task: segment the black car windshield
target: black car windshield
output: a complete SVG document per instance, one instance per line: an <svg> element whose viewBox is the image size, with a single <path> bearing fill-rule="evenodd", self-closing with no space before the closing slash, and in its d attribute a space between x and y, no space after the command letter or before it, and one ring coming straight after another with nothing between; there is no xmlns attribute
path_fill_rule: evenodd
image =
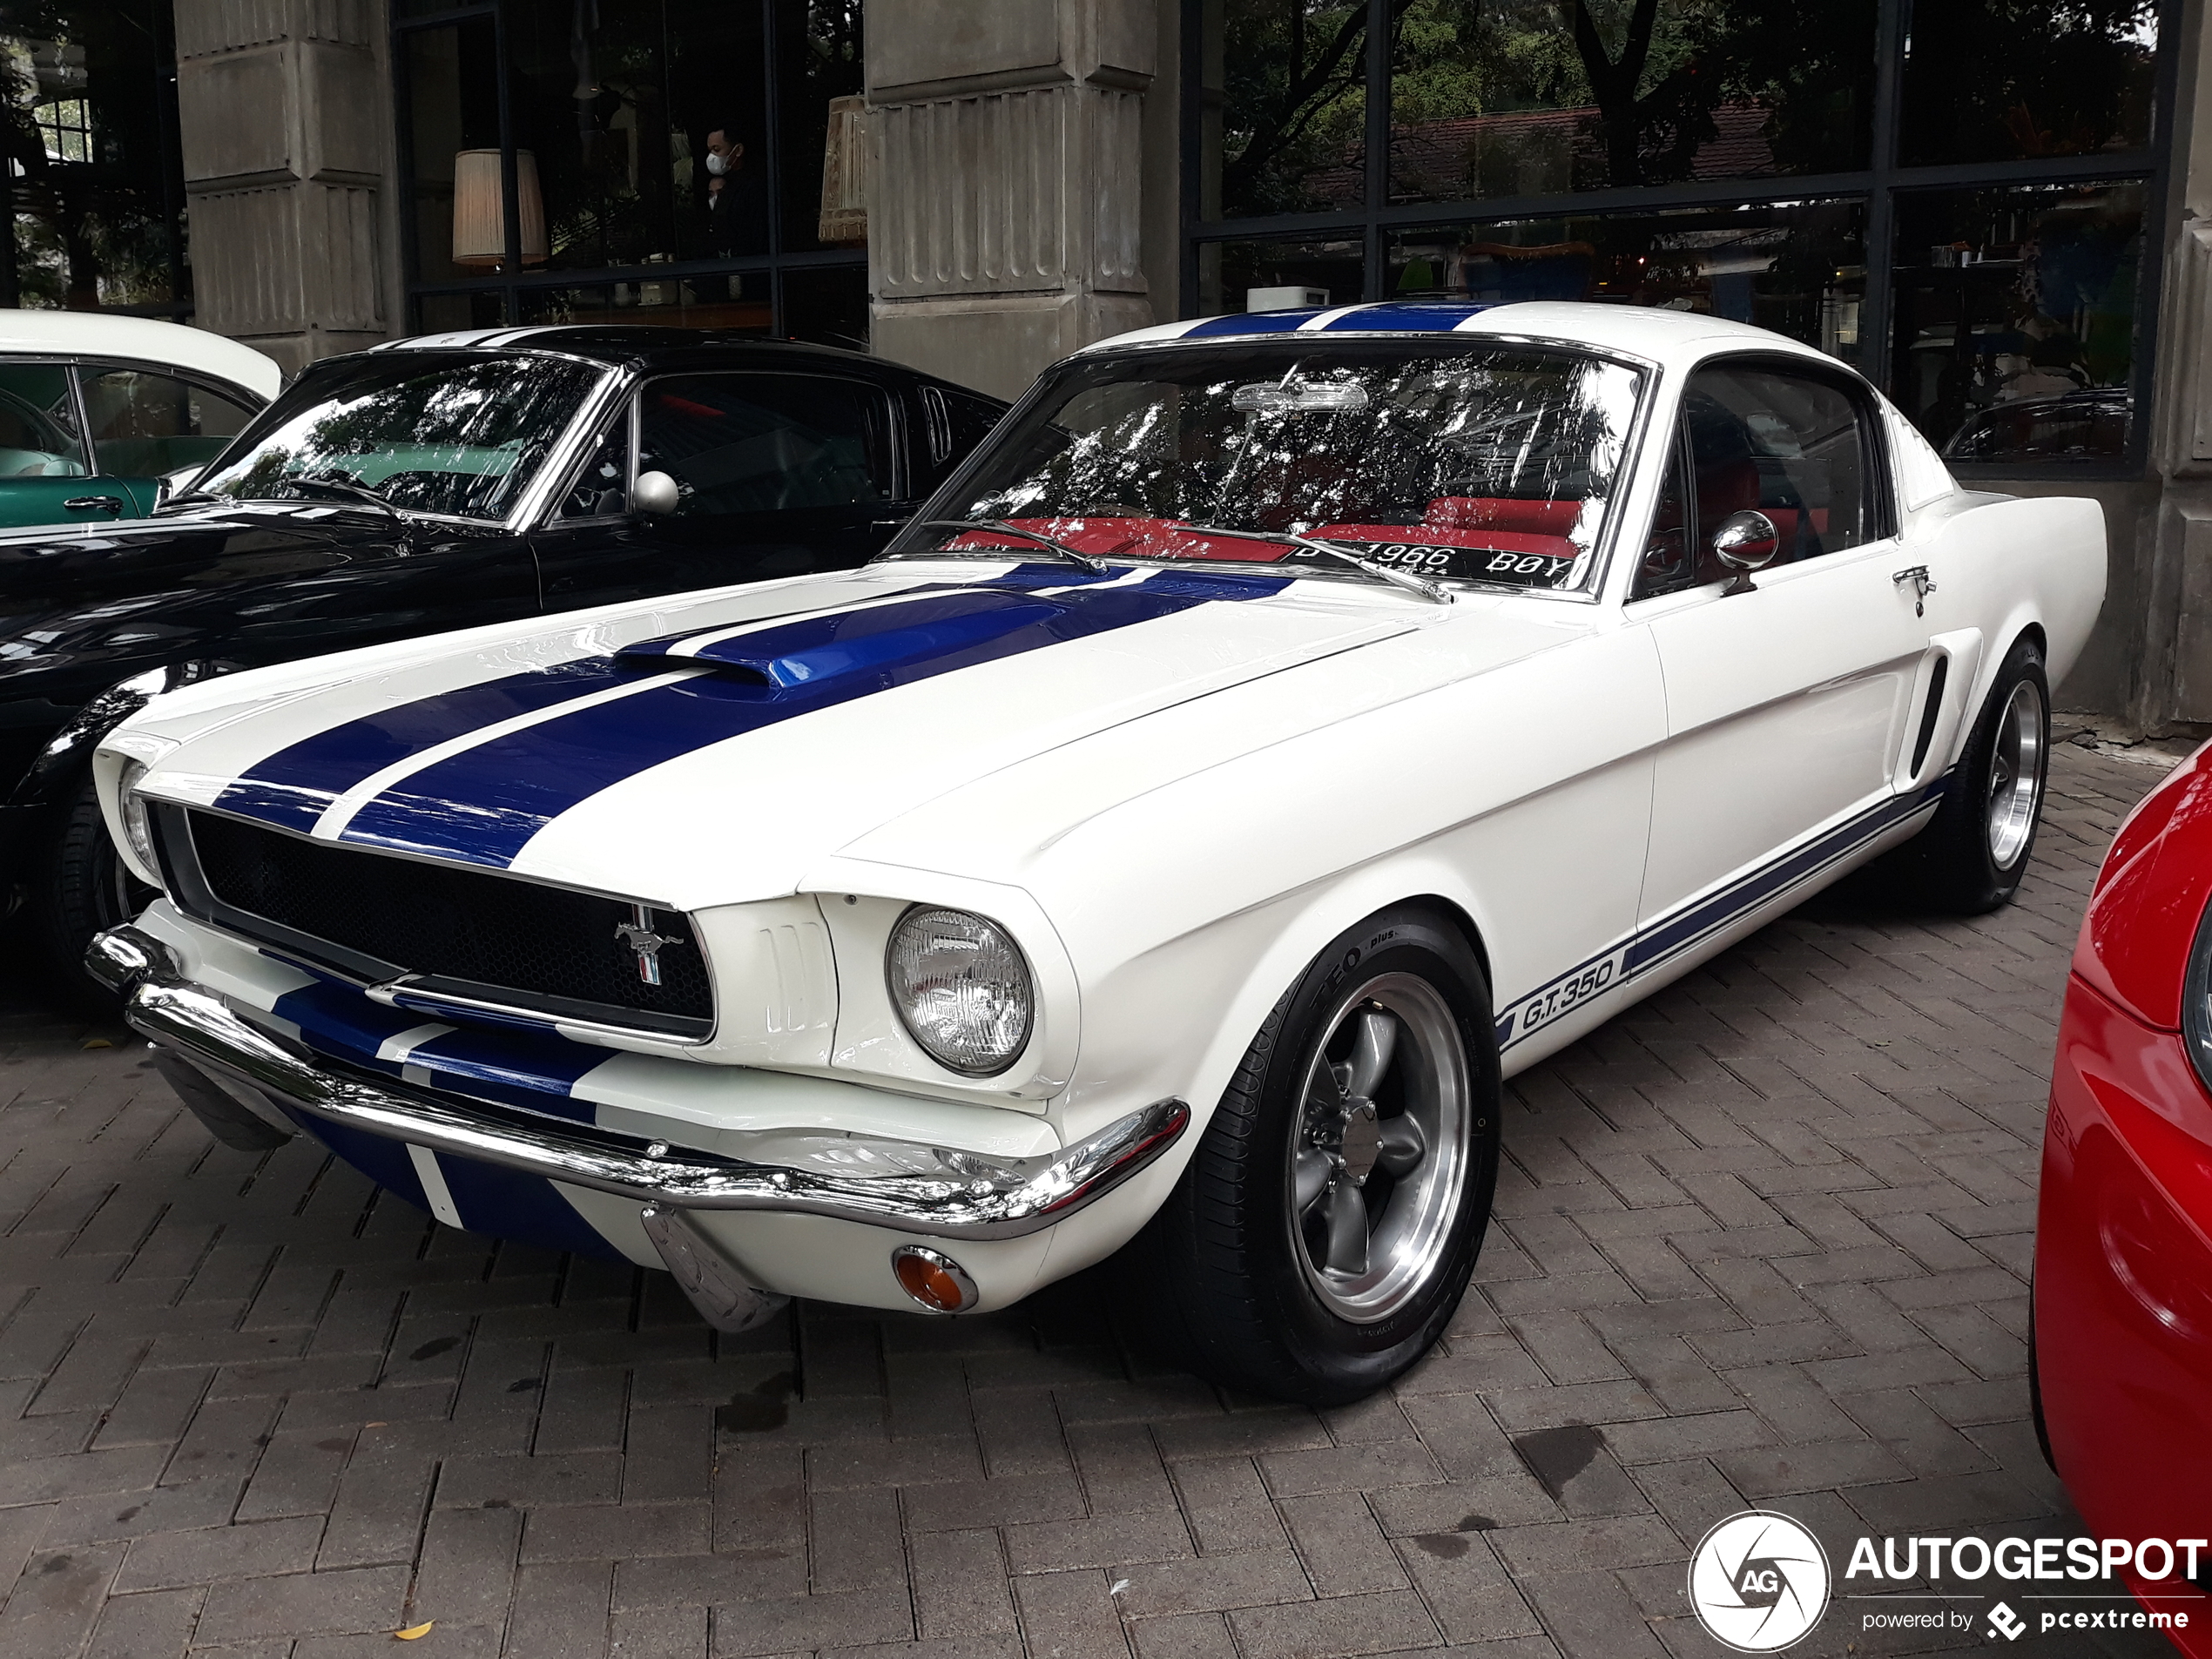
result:
<svg viewBox="0 0 2212 1659"><path fill-rule="evenodd" d="M393 507L480 519L505 518L605 371L570 360L523 354L503 356L408 351L364 357L307 378L250 429L244 441L197 482L198 489L238 500L341 500L365 489Z"/></svg>
<svg viewBox="0 0 2212 1659"><path fill-rule="evenodd" d="M1565 589L1585 583L1617 485L1643 376L1635 369L1569 351L1429 338L1413 343L1285 341L1133 352L1069 365L1019 419L1001 428L892 550L1008 556L1043 535L1092 558L1293 563L1336 571L1343 562L1282 537L1295 535L1416 575L1521 588ZM1028 536L984 529L926 528L939 521L996 522Z"/></svg>

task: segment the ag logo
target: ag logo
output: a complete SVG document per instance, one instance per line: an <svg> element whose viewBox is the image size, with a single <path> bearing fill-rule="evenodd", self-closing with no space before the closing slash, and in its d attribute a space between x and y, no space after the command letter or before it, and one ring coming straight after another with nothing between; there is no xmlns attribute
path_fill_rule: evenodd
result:
<svg viewBox="0 0 2212 1659"><path fill-rule="evenodd" d="M1824 1551L1817 1538L1797 1521L1777 1513L1754 1510L1731 1516L1710 1529L1690 1561L1689 1596L1702 1624L1719 1642L1741 1652L1770 1653L1789 1647L1806 1635L1817 1622L1829 1601L1831 1574Z"/></svg>

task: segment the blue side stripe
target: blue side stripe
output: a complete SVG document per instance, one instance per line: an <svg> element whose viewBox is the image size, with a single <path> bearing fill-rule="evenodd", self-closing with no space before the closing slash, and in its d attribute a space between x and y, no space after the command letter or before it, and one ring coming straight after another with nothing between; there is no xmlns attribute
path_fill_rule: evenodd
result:
<svg viewBox="0 0 2212 1659"><path fill-rule="evenodd" d="M1700 941L1807 879L1939 799L1951 783L1948 772L1914 793L1882 801L1800 847L1750 872L1727 887L1664 916L1514 1000L1495 1023L1500 1047L1507 1048L1532 1035L1531 1029L1514 1030L1520 1011L1532 1001L1618 954L1622 960L1621 977L1608 989L1615 988L1669 961Z"/></svg>
<svg viewBox="0 0 2212 1659"><path fill-rule="evenodd" d="M1913 795L1892 798L1770 864L1742 878L1734 887L1696 903L1664 923L1640 934L1629 948L1626 967L1631 974L1660 961L1814 873L1925 806L1944 792L1939 783Z"/></svg>
<svg viewBox="0 0 2212 1659"><path fill-rule="evenodd" d="M374 774L428 749L516 715L530 713L590 692L625 678L617 664L602 657L509 676L430 698L421 698L341 724L300 740L255 763L216 799L218 806L303 833L308 831L336 797Z"/></svg>
<svg viewBox="0 0 2212 1659"><path fill-rule="evenodd" d="M1057 566L1023 565L997 583L904 604L838 614L836 637L853 643L894 634L915 617L942 623L948 602L960 602L998 620L977 638L947 638L939 654L907 655L902 641L894 660L783 688L738 683L711 674L557 716L426 767L361 807L340 837L346 842L424 853L496 868L506 867L547 823L592 796L653 766L713 744L887 689L1152 620L1211 602L1249 600L1279 592L1294 578L1188 572L1126 586ZM772 661L791 650L822 650L817 618L744 636L745 651ZM1073 590L1031 600L1037 614L1007 610L1002 590L1047 587Z"/></svg>

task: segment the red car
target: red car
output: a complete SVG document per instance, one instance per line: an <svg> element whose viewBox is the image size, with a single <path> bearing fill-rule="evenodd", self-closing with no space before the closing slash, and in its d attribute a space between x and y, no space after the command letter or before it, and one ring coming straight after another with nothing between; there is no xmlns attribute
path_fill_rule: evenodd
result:
<svg viewBox="0 0 2212 1659"><path fill-rule="evenodd" d="M2073 961L2057 1047L2042 1167L2030 1343L2030 1373L2038 1433L2092 1533L2110 1540L2212 1539L2212 745L2208 744L2143 800L2123 825L2101 870ZM2198 1553L2194 1584L2180 1561L2164 1578L2129 1572L2129 1586L2148 1608L2190 1613L2187 1629L2168 1632L2178 1647L2199 1659L2212 1656L2212 1551ZM2164 1556L2155 1546L2146 1566L2155 1574Z"/></svg>

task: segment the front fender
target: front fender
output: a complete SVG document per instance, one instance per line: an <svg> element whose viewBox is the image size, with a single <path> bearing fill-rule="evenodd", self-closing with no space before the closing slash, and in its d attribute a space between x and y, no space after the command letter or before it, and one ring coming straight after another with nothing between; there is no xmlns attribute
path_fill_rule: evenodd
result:
<svg viewBox="0 0 2212 1659"><path fill-rule="evenodd" d="M26 825L38 815L73 799L81 785L95 748L108 732L145 705L156 695L234 671L239 664L220 662L195 661L172 664L138 673L110 687L84 705L51 738L15 786L0 813L0 824Z"/></svg>

